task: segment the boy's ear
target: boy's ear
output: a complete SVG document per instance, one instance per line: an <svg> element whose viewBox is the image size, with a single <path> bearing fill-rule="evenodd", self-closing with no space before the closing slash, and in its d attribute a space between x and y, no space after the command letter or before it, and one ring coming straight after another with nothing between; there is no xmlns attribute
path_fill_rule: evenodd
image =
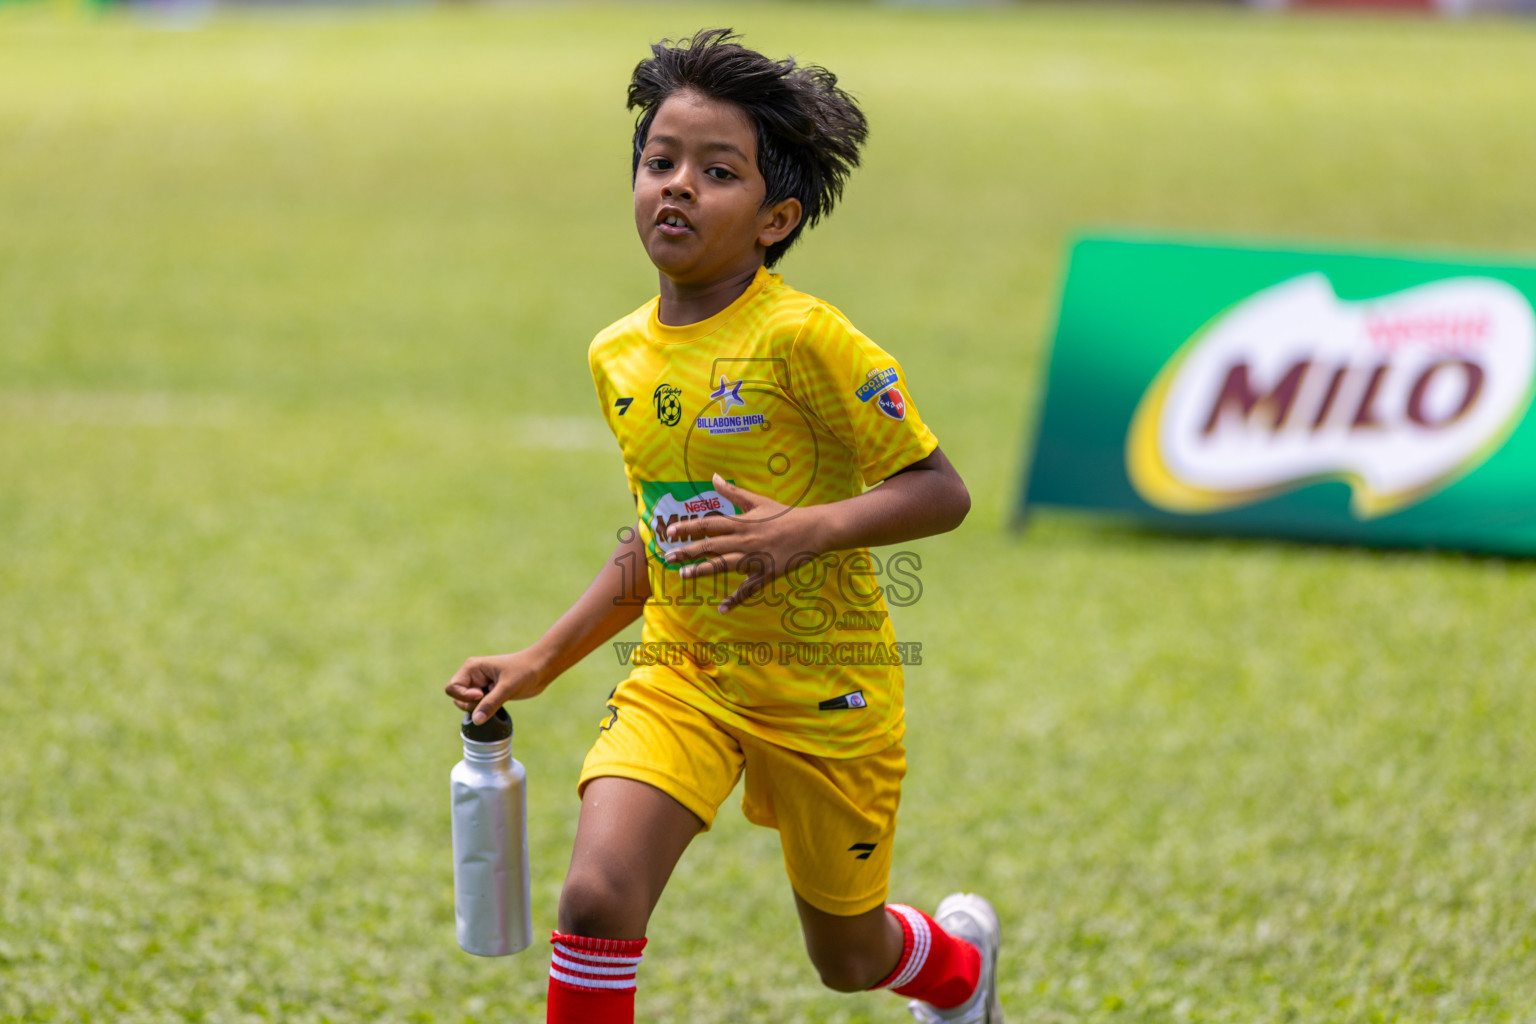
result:
<svg viewBox="0 0 1536 1024"><path fill-rule="evenodd" d="M793 197L788 197L764 211L766 219L757 237L757 241L765 247L771 246L784 239L800 224L803 213L800 201Z"/></svg>

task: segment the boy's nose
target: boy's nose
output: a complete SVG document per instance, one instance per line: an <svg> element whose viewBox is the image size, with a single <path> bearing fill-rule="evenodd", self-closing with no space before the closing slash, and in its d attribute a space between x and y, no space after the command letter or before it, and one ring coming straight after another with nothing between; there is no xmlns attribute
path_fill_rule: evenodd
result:
<svg viewBox="0 0 1536 1024"><path fill-rule="evenodd" d="M693 191L686 183L674 182L663 186L662 197L668 199L677 198L690 201L693 197Z"/></svg>

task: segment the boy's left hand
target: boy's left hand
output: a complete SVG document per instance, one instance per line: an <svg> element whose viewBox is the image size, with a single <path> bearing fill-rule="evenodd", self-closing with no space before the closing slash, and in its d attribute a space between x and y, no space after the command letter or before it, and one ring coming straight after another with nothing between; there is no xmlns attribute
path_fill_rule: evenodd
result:
<svg viewBox="0 0 1536 1024"><path fill-rule="evenodd" d="M724 571L740 571L748 574L740 586L720 603L718 610L724 614L804 560L818 555L804 518L808 510L784 505L729 483L716 472L712 481L717 492L742 511L738 516L714 515L674 523L667 527L667 541L692 540L670 550L665 557L669 564L706 560L679 568L682 578L709 576Z"/></svg>

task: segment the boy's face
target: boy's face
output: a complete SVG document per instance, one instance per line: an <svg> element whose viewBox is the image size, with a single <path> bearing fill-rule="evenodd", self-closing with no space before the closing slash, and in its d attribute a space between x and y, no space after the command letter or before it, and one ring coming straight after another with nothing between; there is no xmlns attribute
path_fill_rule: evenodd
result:
<svg viewBox="0 0 1536 1024"><path fill-rule="evenodd" d="M704 287L761 265L768 246L786 237L800 220L800 203L792 197L765 209L766 184L757 166L756 132L746 113L734 104L709 99L691 92L677 92L663 101L652 121L634 182L634 206L637 230L648 255L663 275L676 284Z"/></svg>

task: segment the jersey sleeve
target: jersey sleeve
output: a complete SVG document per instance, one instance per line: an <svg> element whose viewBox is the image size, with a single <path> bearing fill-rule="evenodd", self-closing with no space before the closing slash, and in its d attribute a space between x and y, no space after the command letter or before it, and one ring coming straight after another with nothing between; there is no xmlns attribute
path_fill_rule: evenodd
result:
<svg viewBox="0 0 1536 1024"><path fill-rule="evenodd" d="M791 367L791 388L825 430L853 452L865 486L872 486L935 451L938 440L922 420L911 397L905 373L893 357L826 306L813 307L796 340Z"/></svg>
<svg viewBox="0 0 1536 1024"><path fill-rule="evenodd" d="M589 346L588 355L589 368L602 415L607 426L617 436L616 425L610 413L610 406L614 400L608 396L613 391L602 355L603 339L600 334Z"/></svg>
<svg viewBox="0 0 1536 1024"><path fill-rule="evenodd" d="M617 402L621 398L609 375L604 356L609 347L604 344L604 335L600 334L589 347L588 360L596 394L604 421L618 442L619 440L618 410ZM634 479L627 457L623 462L627 488L633 494L638 494L639 486ZM619 447L622 454L622 442Z"/></svg>

